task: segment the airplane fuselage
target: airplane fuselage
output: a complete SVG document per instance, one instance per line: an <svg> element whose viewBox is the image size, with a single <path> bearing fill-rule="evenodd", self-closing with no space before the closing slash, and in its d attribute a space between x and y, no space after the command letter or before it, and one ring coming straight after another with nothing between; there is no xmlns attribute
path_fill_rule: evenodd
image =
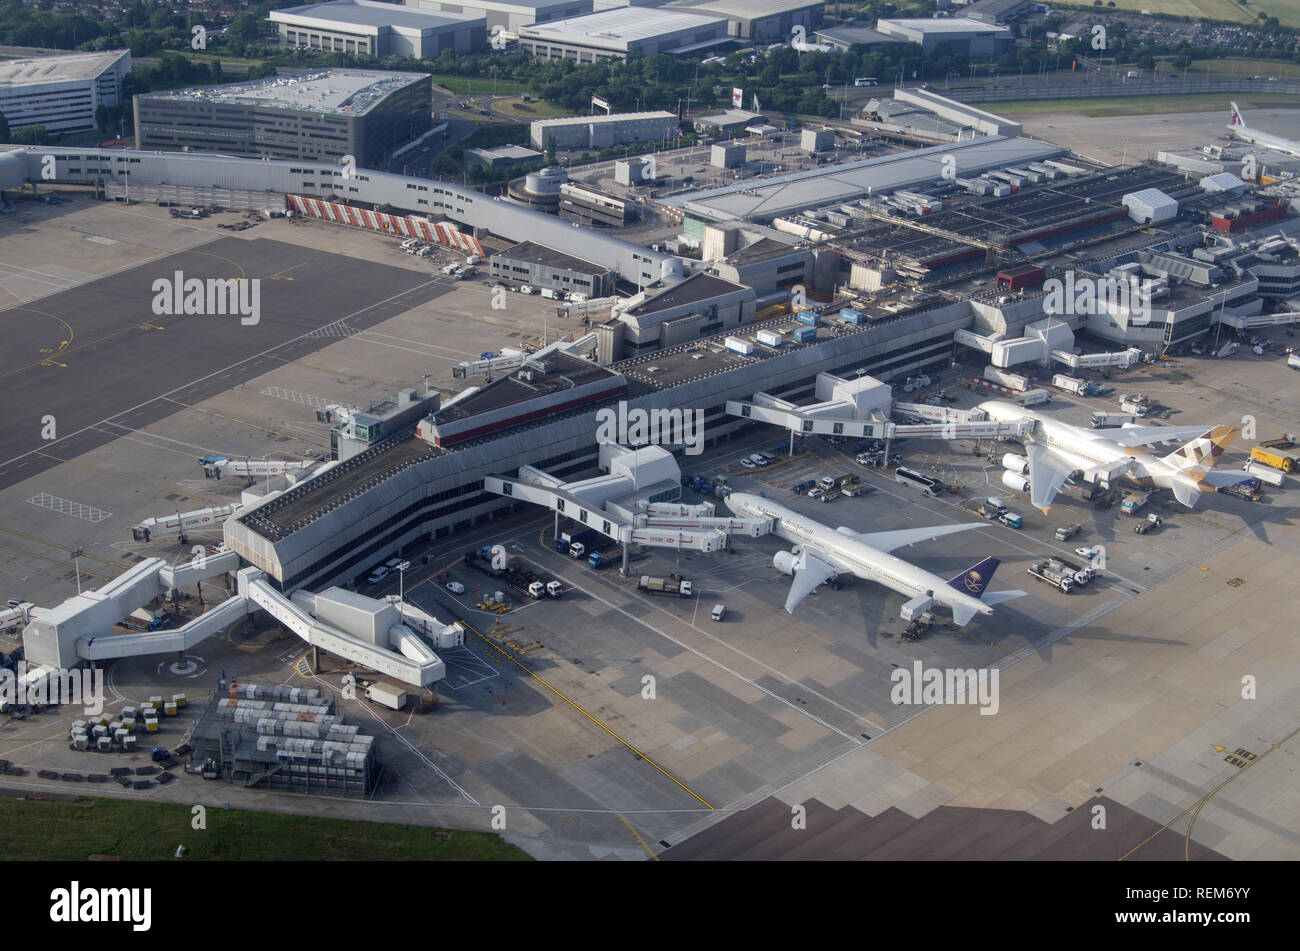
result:
<svg viewBox="0 0 1300 951"><path fill-rule="evenodd" d="M1085 470L1107 466L1131 458L1134 462L1125 476L1141 487L1170 488L1174 480L1183 480L1195 485L1191 478L1141 446L1123 446L1098 431L1089 430L1051 419L1020 406L1006 401L990 401L979 405L992 419L1009 421L1027 418L1034 420L1034 428L1030 435L1036 441L1050 449L1056 456L1078 469Z"/></svg>
<svg viewBox="0 0 1300 951"><path fill-rule="evenodd" d="M1300 157L1300 143L1280 136L1240 126L1229 125L1228 129L1232 135L1247 142L1294 156Z"/></svg>
<svg viewBox="0 0 1300 951"><path fill-rule="evenodd" d="M732 493L727 500L728 506L741 517L772 518L775 535L795 545L814 551L857 577L882 585L909 598L923 594L948 607L958 604L983 614L992 614L992 608L981 600L952 588L943 578L767 499L743 493Z"/></svg>

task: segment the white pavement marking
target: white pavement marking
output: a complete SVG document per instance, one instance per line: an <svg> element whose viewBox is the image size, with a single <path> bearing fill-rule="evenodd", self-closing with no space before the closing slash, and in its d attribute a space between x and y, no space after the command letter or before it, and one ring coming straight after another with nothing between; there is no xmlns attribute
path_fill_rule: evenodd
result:
<svg viewBox="0 0 1300 951"><path fill-rule="evenodd" d="M41 493L26 500L30 504L76 518L96 524L112 517L112 513L84 504L65 499L45 493Z"/></svg>

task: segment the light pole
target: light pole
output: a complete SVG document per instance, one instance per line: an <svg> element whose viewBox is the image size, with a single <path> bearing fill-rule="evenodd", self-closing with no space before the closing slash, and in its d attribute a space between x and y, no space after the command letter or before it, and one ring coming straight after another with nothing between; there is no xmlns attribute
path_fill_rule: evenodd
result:
<svg viewBox="0 0 1300 951"><path fill-rule="evenodd" d="M402 561L396 566L399 573L399 600L402 605L402 615L404 618L404 573L410 566L410 561Z"/></svg>
<svg viewBox="0 0 1300 951"><path fill-rule="evenodd" d="M83 548L78 547L71 551L70 556L73 559L76 572L77 594L81 595L81 590L79 568L79 558L85 553Z"/></svg>

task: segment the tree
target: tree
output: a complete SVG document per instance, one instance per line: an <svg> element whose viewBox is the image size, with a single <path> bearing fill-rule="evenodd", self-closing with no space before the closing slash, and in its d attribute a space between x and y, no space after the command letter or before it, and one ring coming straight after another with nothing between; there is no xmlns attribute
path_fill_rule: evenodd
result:
<svg viewBox="0 0 1300 951"><path fill-rule="evenodd" d="M40 123L20 128L12 137L13 143L18 144L36 145L47 144L49 136L44 127Z"/></svg>
<svg viewBox="0 0 1300 951"><path fill-rule="evenodd" d="M555 164L556 158L557 143L555 137L552 135L545 138L545 159L548 164Z"/></svg>

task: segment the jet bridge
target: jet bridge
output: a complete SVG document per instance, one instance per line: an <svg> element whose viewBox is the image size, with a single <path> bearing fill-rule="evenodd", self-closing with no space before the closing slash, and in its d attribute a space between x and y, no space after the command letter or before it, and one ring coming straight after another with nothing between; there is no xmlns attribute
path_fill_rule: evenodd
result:
<svg viewBox="0 0 1300 951"><path fill-rule="evenodd" d="M452 368L453 378L465 378L472 375L483 374L490 376L495 373L516 369L527 362L544 358L547 354L561 350L579 357L597 345L597 334L592 332L574 341L557 341L531 353L513 349L505 350L499 354L484 354L478 361L463 361Z"/></svg>
<svg viewBox="0 0 1300 951"><path fill-rule="evenodd" d="M897 438L914 437L918 438L931 437L953 439L982 439L1026 435L1032 428L1032 422L1021 420L1011 422L972 418L970 414L959 410L915 404L894 404L895 411L930 419L936 422L916 425L896 424L890 421L863 420L850 415L809 414L805 409L775 409L760 404L757 393L755 402L727 401L725 410L730 415L781 426L796 435L830 435L848 438L876 438L888 443Z"/></svg>

